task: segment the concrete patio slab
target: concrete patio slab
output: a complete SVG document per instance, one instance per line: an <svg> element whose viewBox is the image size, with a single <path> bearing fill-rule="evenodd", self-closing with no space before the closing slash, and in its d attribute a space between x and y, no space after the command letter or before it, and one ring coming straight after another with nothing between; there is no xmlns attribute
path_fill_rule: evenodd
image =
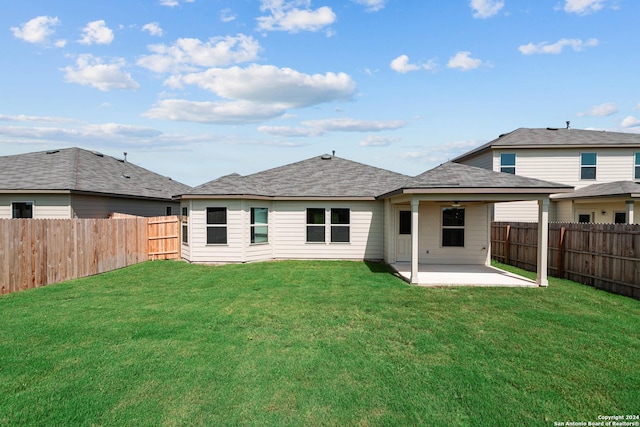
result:
<svg viewBox="0 0 640 427"><path fill-rule="evenodd" d="M419 264L418 283L419 286L467 286L490 287L538 287L535 281L490 266L476 265L437 265ZM391 264L391 267L395 269L401 277L410 282L411 276L411 264L402 262Z"/></svg>

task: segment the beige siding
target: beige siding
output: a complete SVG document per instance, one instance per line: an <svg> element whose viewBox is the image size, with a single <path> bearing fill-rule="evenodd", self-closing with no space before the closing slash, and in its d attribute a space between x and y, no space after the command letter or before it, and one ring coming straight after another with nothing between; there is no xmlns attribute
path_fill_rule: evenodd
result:
<svg viewBox="0 0 640 427"><path fill-rule="evenodd" d="M589 214L591 217L591 222L596 223L614 223L615 212L624 212L626 215L626 205L624 201L616 201L618 202L596 203L575 203L573 207L573 215L572 222L578 222L579 216L581 214Z"/></svg>
<svg viewBox="0 0 640 427"><path fill-rule="evenodd" d="M12 218L12 202L34 202L33 213L35 219L46 219L44 218L60 219L71 218L70 199L70 194L0 194L0 218Z"/></svg>
<svg viewBox="0 0 640 427"><path fill-rule="evenodd" d="M441 243L442 229L442 209L449 206L438 203L421 203L420 208L419 239L419 262L429 264L477 264L482 265L486 264L489 247L489 229L488 206L483 203L474 203L463 205L465 209L465 244L464 248L456 247L442 247Z"/></svg>
<svg viewBox="0 0 640 427"><path fill-rule="evenodd" d="M155 216L164 216L166 212L166 207L171 206L174 215L179 213L179 203L128 198L82 195L72 195L72 209L75 218L107 218L109 214L115 212L148 217Z"/></svg>
<svg viewBox="0 0 640 427"><path fill-rule="evenodd" d="M511 221L534 222L538 221L538 201L521 201L519 202L510 202L496 203L494 209L494 221Z"/></svg>
<svg viewBox="0 0 640 427"><path fill-rule="evenodd" d="M555 222L573 222L573 215L572 206L573 202L569 200L561 200L563 201L552 202L551 205L555 207L555 214L552 218L550 214L550 221Z"/></svg>
<svg viewBox="0 0 640 427"><path fill-rule="evenodd" d="M274 203L276 214L275 233L277 237L275 252L275 258L306 259L383 259L384 221L384 205L382 201L360 202L317 202L279 201ZM327 210L327 223L325 233L326 239L325 243L306 243L306 208L322 208ZM328 211L332 208L350 208L350 243L330 243L330 215Z"/></svg>
<svg viewBox="0 0 640 427"><path fill-rule="evenodd" d="M189 218L190 238L188 245L183 245L183 257L193 262L245 262L275 259L382 259L384 225L383 216L384 202L324 202L276 201L272 202L235 200L192 200ZM206 211L206 207L227 207L227 245L206 245ZM322 208L327 210L326 243L306 243L306 208ZM350 208L350 243L330 243L330 208ZM269 207L269 242L262 244L250 244L250 211L252 207Z"/></svg>

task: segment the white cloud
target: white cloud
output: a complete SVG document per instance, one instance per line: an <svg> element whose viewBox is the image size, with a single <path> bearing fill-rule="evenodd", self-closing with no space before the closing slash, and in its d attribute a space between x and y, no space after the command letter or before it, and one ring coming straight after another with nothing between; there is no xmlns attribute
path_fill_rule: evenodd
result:
<svg viewBox="0 0 640 427"><path fill-rule="evenodd" d="M210 39L206 42L193 38L179 38L172 45L156 44L147 47L153 54L141 57L137 62L138 65L159 73L186 71L193 71L200 67L213 67L252 61L258 58L258 54L261 49L260 44L252 37L241 34L236 36L216 37Z"/></svg>
<svg viewBox="0 0 640 427"><path fill-rule="evenodd" d="M504 1L500 0L470 0L470 6L474 11L473 18L487 18L496 15L504 6Z"/></svg>
<svg viewBox="0 0 640 427"><path fill-rule="evenodd" d="M361 141L359 145L365 147L367 146L374 147L388 146L400 140L398 137L385 136L369 135L365 139Z"/></svg>
<svg viewBox="0 0 640 427"><path fill-rule="evenodd" d="M351 0L354 2L362 5L366 7L365 11L370 12L375 12L380 10L384 8L387 0Z"/></svg>
<svg viewBox="0 0 640 427"><path fill-rule="evenodd" d="M20 114L22 115L10 115L0 114L0 121L17 122L34 122L57 123L71 123L76 121L74 119L46 116L31 116Z"/></svg>
<svg viewBox="0 0 640 427"><path fill-rule="evenodd" d="M618 109L615 103L610 102L604 103L599 105L593 106L589 111L577 114L579 116L590 116L603 117L612 115L618 112Z"/></svg>
<svg viewBox="0 0 640 427"><path fill-rule="evenodd" d="M158 22L153 22L143 25L142 30L144 31L148 31L151 35L159 37L163 35L163 31Z"/></svg>
<svg viewBox="0 0 640 427"><path fill-rule="evenodd" d="M387 130L394 130L403 127L407 122L399 120L385 121L374 121L360 120L349 118L334 118L332 119L324 119L303 121L302 124L307 127L320 130L324 132L334 131L351 132L375 132Z"/></svg>
<svg viewBox="0 0 640 427"><path fill-rule="evenodd" d="M229 22L234 21L237 17L230 8L225 8L220 11L220 20L223 22Z"/></svg>
<svg viewBox="0 0 640 427"><path fill-rule="evenodd" d="M301 31L317 31L333 23L336 19L336 15L330 7L324 6L314 10L310 9L311 0L262 0L260 9L264 12L268 11L270 15L257 18L259 30L270 31L286 31L290 33L295 33Z"/></svg>
<svg viewBox="0 0 640 427"><path fill-rule="evenodd" d="M591 13L596 12L602 9L606 0L566 0L565 3L564 10L568 13L575 13L581 15L585 15Z"/></svg>
<svg viewBox="0 0 640 427"><path fill-rule="evenodd" d="M260 126L257 130L263 133L275 136L286 137L309 137L320 136L324 134L322 130L304 127L275 126Z"/></svg>
<svg viewBox="0 0 640 427"><path fill-rule="evenodd" d="M20 27L10 27L14 37L30 43L39 44L47 44L49 41L49 37L55 33L54 27L60 24L60 20L56 17L44 16L39 16L26 22Z"/></svg>
<svg viewBox="0 0 640 427"><path fill-rule="evenodd" d="M210 91L221 97L229 99L237 99L265 104L276 104L283 105L289 108L300 108L338 100L347 100L351 99L356 89L355 83L350 76L344 73L332 73L308 75L289 68L280 68L270 65L259 65L253 64L245 68L236 67L226 68L212 68L200 73L186 74L179 79L182 84L193 84Z"/></svg>
<svg viewBox="0 0 640 427"><path fill-rule="evenodd" d="M107 27L104 20L96 20L88 23L82 30L84 34L80 40L78 40L79 43L88 45L95 44L109 44L113 41L114 37L113 31Z"/></svg>
<svg viewBox="0 0 640 427"><path fill-rule="evenodd" d="M447 65L448 68L459 68L465 71L474 69L478 68L483 65L489 65L484 63L479 59L475 59L471 57L471 53L467 51L461 51L457 52L455 56L451 57Z"/></svg>
<svg viewBox="0 0 640 427"><path fill-rule="evenodd" d="M542 54L560 54L565 47L569 47L576 51L582 51L588 47L593 47L598 45L598 39L593 38L583 42L581 39L561 39L553 44L549 44L546 42L536 44L530 43L526 45L521 45L518 49L523 55Z"/></svg>
<svg viewBox="0 0 640 427"><path fill-rule="evenodd" d="M633 116L629 115L622 121L621 126L625 128L636 127L640 126L640 119L638 119Z"/></svg>
<svg viewBox="0 0 640 427"><path fill-rule="evenodd" d="M209 124L243 124L262 121L280 116L286 111L286 107L281 105L267 105L245 101L223 102L198 102L176 99L167 99L159 102L157 106L142 115L149 118L202 123Z"/></svg>
<svg viewBox="0 0 640 427"><path fill-rule="evenodd" d="M170 7L176 7L180 5L180 0L159 0L159 4L163 6ZM196 0L182 0L186 3L192 3Z"/></svg>
<svg viewBox="0 0 640 427"><path fill-rule="evenodd" d="M408 56L403 54L399 56L392 60L390 64L390 68L397 72L402 73L407 73L412 71L416 71L421 69L430 70L434 70L438 67L433 59L429 61L425 64L410 64Z"/></svg>
<svg viewBox="0 0 640 427"><path fill-rule="evenodd" d="M111 63L107 64L103 63L102 59L89 54L80 55L76 61L75 67L69 66L62 69L65 73L65 81L93 87L103 91L108 91L113 89L130 90L135 90L139 88L139 84L132 78L130 74L121 70L125 65L124 59L114 59Z"/></svg>
<svg viewBox="0 0 640 427"><path fill-rule="evenodd" d="M400 155L400 158L407 160L415 161L421 163L442 163L458 156L473 148L477 147L486 141L483 142L475 140L469 140L465 141L457 141L438 145L424 148L419 151L406 152Z"/></svg>
<svg viewBox="0 0 640 427"><path fill-rule="evenodd" d="M162 132L151 128L120 124L112 123L105 123L66 128L64 127L12 126L0 127L0 135L6 138L22 139L22 142L45 141L52 141L63 142L66 144L80 142L84 145L93 145L104 142L117 143L124 145L146 143L152 143L162 136Z"/></svg>

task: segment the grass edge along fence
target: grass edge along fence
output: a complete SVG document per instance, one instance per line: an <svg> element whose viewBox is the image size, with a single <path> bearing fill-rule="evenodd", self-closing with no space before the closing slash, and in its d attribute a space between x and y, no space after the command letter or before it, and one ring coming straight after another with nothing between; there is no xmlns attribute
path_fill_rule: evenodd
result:
<svg viewBox="0 0 640 427"><path fill-rule="evenodd" d="M128 266L151 259L168 259L179 258L178 216L171 217L132 217L112 219L0 219L0 294L4 294L39 287L72 279L89 276Z"/></svg>
<svg viewBox="0 0 640 427"><path fill-rule="evenodd" d="M614 293L640 299L640 224L594 224L572 223L549 223L548 269L550 275L570 280ZM530 271L536 271L537 231L538 223L520 222L493 222L491 228L492 259Z"/></svg>

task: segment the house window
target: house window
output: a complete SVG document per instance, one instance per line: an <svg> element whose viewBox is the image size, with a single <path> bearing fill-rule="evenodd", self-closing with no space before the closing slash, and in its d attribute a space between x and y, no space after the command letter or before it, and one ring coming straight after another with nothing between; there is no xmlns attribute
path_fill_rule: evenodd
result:
<svg viewBox="0 0 640 427"><path fill-rule="evenodd" d="M251 208L251 228L250 232L251 243L268 243L268 208Z"/></svg>
<svg viewBox="0 0 640 427"><path fill-rule="evenodd" d="M591 215L589 214L579 214L578 217L578 222L581 223L590 223L591 221Z"/></svg>
<svg viewBox="0 0 640 427"><path fill-rule="evenodd" d="M182 207L181 211L182 215L181 214L182 230L182 242L186 244L187 242L188 244L188 207L184 206L186 207Z"/></svg>
<svg viewBox="0 0 640 427"><path fill-rule="evenodd" d="M411 211L400 211L399 214L399 234L402 235L410 235L411 233Z"/></svg>
<svg viewBox="0 0 640 427"><path fill-rule="evenodd" d="M627 222L626 219L626 212L615 212L614 215L614 223L617 224L624 224Z"/></svg>
<svg viewBox="0 0 640 427"><path fill-rule="evenodd" d="M595 153L581 153L581 180L596 180L596 174L597 154Z"/></svg>
<svg viewBox="0 0 640 427"><path fill-rule="evenodd" d="M165 211L165 215L167 216L171 216L172 214L172 207L170 206L166 206Z"/></svg>
<svg viewBox="0 0 640 427"><path fill-rule="evenodd" d="M182 243L188 244L188 226L185 224L183 224L182 227Z"/></svg>
<svg viewBox="0 0 640 427"><path fill-rule="evenodd" d="M464 247L465 208L442 208L442 247Z"/></svg>
<svg viewBox="0 0 640 427"><path fill-rule="evenodd" d="M206 208L207 238L207 244L227 244L227 209L223 207Z"/></svg>
<svg viewBox="0 0 640 427"><path fill-rule="evenodd" d="M343 208L336 208L331 210L331 242L338 243L346 243L350 241L350 210Z"/></svg>
<svg viewBox="0 0 640 427"><path fill-rule="evenodd" d="M640 152L636 152L635 154L634 171L634 179L639 180L640 178Z"/></svg>
<svg viewBox="0 0 640 427"><path fill-rule="evenodd" d="M33 218L33 202L12 202L12 218Z"/></svg>
<svg viewBox="0 0 640 427"><path fill-rule="evenodd" d="M512 153L501 153L501 158L500 171L503 173L516 174L516 154Z"/></svg>
<svg viewBox="0 0 640 427"><path fill-rule="evenodd" d="M325 208L307 208L306 213L307 220L306 235L306 242L325 242Z"/></svg>

